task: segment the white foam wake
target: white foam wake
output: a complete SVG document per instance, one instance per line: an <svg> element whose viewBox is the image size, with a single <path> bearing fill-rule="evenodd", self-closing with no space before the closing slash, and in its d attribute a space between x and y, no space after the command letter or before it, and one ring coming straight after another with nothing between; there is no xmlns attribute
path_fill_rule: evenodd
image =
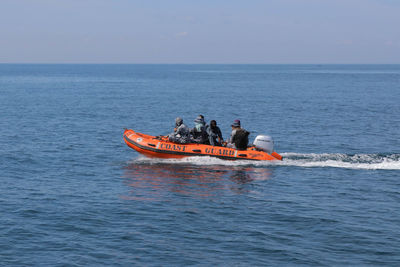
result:
<svg viewBox="0 0 400 267"><path fill-rule="evenodd" d="M226 160L210 157L189 157L181 159L162 159L148 158L141 156L135 159L132 163L155 164L178 164L203 165L244 166L268 167L277 166L292 166L309 168L312 167L327 167L351 169L382 170L400 170L400 154L357 154L351 155L347 154L333 153L318 154L312 153L280 153L284 157L283 161L256 161L238 160L234 161L230 160Z"/></svg>
<svg viewBox="0 0 400 267"><path fill-rule="evenodd" d="M328 154L318 154L312 153L308 154L294 153L283 153L282 156L286 159L280 163L280 165L306 167L330 167L352 169L382 170L400 170L400 154L355 154L353 155L336 153Z"/></svg>

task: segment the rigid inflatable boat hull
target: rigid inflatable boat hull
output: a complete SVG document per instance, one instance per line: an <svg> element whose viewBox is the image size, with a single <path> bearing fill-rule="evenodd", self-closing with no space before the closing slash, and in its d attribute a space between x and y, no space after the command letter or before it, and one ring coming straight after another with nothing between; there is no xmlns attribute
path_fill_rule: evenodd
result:
<svg viewBox="0 0 400 267"><path fill-rule="evenodd" d="M256 150L253 146L245 150L238 150L230 148L200 144L178 144L170 142L165 137L161 138L136 132L130 129L125 130L123 137L128 146L136 151L149 157L164 158L182 158L194 156L210 156L224 159L237 160L282 160L282 157L276 152L269 154L265 152Z"/></svg>

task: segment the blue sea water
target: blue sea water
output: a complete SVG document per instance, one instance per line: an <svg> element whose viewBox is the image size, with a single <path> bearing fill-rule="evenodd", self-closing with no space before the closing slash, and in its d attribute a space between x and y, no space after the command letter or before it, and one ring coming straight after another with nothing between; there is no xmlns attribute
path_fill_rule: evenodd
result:
<svg viewBox="0 0 400 267"><path fill-rule="evenodd" d="M400 265L400 65L25 65L1 64L0 72L0 266L273 266L302 265L311 266ZM172 131L175 117L181 116L190 127L198 114L217 121L225 137L229 137L230 123L238 117L253 139L258 134L269 134L275 139L275 150L284 156L283 162L227 161L205 157L176 160L148 159L127 147L122 139L123 127L154 135L166 134Z"/></svg>

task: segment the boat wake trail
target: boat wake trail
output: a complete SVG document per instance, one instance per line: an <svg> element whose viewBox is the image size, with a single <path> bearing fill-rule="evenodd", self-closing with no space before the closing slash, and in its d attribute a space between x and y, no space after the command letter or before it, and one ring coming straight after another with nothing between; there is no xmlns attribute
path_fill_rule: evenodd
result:
<svg viewBox="0 0 400 267"><path fill-rule="evenodd" d="M264 167L281 166L291 166L308 168L317 167L321 168L328 167L335 168L354 169L377 170L400 170L400 154L352 154L330 153L321 154L311 153L295 153L289 152L280 154L284 157L283 161L256 161L238 160L234 161L226 160L210 157L190 157L182 159L162 159L148 158L141 156L137 158L131 163L148 164L173 164L196 165L203 165L244 166Z"/></svg>
<svg viewBox="0 0 400 267"><path fill-rule="evenodd" d="M277 163L280 165L306 167L330 167L352 169L382 170L400 170L400 154L342 154L338 153L326 154L316 154L312 153L308 154L294 153L283 153L284 161Z"/></svg>

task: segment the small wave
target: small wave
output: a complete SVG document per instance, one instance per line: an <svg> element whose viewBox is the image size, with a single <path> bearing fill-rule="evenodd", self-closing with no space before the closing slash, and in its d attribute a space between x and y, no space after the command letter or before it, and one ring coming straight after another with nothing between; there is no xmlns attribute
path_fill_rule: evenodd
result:
<svg viewBox="0 0 400 267"><path fill-rule="evenodd" d="M351 169L382 170L400 170L400 154L355 154L325 153L319 154L313 153L280 153L284 157L283 161L258 161L236 160L237 161L226 160L210 157L189 157L181 159L165 159L147 158L142 155L129 163L158 164L179 164L202 165L244 166L266 167L277 166L292 166L309 168L310 167L327 167Z"/></svg>

